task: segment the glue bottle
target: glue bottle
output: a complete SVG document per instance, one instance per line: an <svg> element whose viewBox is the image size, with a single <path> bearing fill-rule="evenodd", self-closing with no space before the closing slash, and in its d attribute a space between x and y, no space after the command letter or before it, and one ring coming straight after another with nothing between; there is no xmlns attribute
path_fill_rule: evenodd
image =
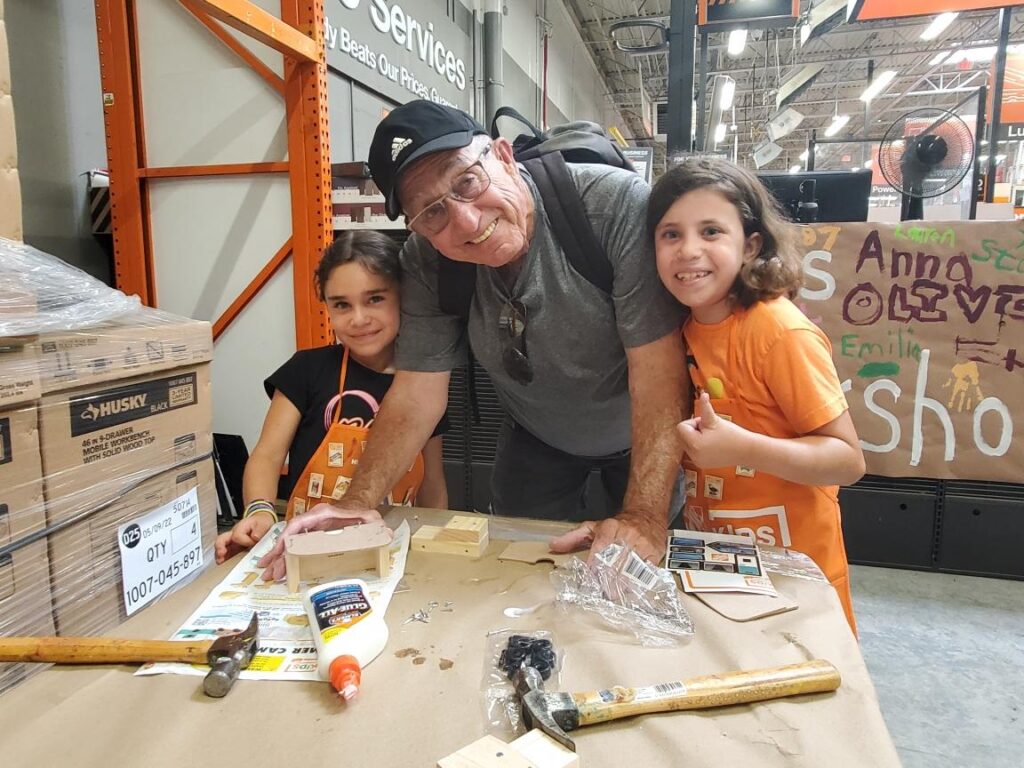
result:
<svg viewBox="0 0 1024 768"><path fill-rule="evenodd" d="M374 608L369 598L366 582L358 579L346 579L311 587L304 600L318 653L318 668L321 676L329 682L347 702L358 693L361 679L361 670L380 654L388 639L388 628L383 618Z"/></svg>

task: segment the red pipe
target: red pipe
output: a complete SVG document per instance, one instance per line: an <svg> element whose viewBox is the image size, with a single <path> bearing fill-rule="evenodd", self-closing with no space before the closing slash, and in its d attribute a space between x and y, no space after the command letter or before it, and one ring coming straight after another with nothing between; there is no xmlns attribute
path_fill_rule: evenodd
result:
<svg viewBox="0 0 1024 768"><path fill-rule="evenodd" d="M546 28L544 32L543 49L542 80L542 109L541 130L546 131L548 126L547 111L547 82L548 60L548 41L549 37Z"/></svg>

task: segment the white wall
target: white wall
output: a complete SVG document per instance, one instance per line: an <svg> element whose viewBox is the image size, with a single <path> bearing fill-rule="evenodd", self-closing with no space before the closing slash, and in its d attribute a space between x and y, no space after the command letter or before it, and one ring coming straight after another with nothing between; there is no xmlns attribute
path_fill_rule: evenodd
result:
<svg viewBox="0 0 1024 768"><path fill-rule="evenodd" d="M17 106L17 140L22 197L24 241L87 271L102 280L110 281L109 257L91 233L87 199L87 171L107 166L94 7L94 0L6 0L5 6L14 102Z"/></svg>
<svg viewBox="0 0 1024 768"><path fill-rule="evenodd" d="M284 99L174 0L138 0L140 66L148 166L163 166L282 161L288 159ZM211 321L216 320L292 233L290 191L287 173L254 175L161 179L150 182L151 222L158 306L174 313ZM213 369L214 431L241 434L250 449L255 445L268 403L261 381L287 359L296 348L291 267L285 266L216 342ZM233 34L279 75L283 70L282 55L231 30ZM279 0L257 0L258 5L279 16Z"/></svg>
<svg viewBox="0 0 1024 768"><path fill-rule="evenodd" d="M537 18L546 12L546 19L552 26L548 47L548 97L554 107L569 120L585 119L595 121L607 127L613 125L624 128L621 119L605 96L607 89L604 81L580 36L562 0L506 0L507 14L504 18L503 39L505 51L539 88L542 82L542 49L539 40L541 26Z"/></svg>

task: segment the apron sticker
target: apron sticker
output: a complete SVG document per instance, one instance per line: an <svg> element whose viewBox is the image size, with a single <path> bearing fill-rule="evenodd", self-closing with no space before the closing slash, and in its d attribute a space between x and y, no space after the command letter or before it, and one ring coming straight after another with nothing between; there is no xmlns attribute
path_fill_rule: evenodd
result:
<svg viewBox="0 0 1024 768"><path fill-rule="evenodd" d="M751 478L755 476L755 471L753 468L740 465L737 465L735 471L736 475L739 477L744 477Z"/></svg>
<svg viewBox="0 0 1024 768"><path fill-rule="evenodd" d="M299 497L295 497L294 512L295 515L300 515L306 513L306 499Z"/></svg>
<svg viewBox="0 0 1024 768"><path fill-rule="evenodd" d="M311 473L309 479L307 495L312 498L321 498L324 479L324 475L320 473Z"/></svg>
<svg viewBox="0 0 1024 768"><path fill-rule="evenodd" d="M351 483L351 479L345 476L338 475L334 488L331 495L335 499L341 499L348 489Z"/></svg>
<svg viewBox="0 0 1024 768"><path fill-rule="evenodd" d="M704 496L710 499L719 500L723 499L724 480L719 477L709 475L705 475L704 482Z"/></svg>
<svg viewBox="0 0 1024 768"><path fill-rule="evenodd" d="M695 470L686 469L684 472L685 476L685 493L686 497L696 497L697 493L697 474Z"/></svg>
<svg viewBox="0 0 1024 768"><path fill-rule="evenodd" d="M340 467L344 466L344 444L332 442L328 446L328 467Z"/></svg>

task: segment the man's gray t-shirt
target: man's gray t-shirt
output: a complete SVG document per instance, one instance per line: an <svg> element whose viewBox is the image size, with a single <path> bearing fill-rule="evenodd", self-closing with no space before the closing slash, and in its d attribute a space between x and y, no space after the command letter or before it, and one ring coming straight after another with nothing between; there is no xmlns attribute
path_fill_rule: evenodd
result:
<svg viewBox="0 0 1024 768"><path fill-rule="evenodd" d="M679 328L684 311L663 286L658 276L653 249L645 230L646 206L650 188L633 172L599 165L568 165L597 238L603 244L614 273L612 296L587 281L569 264L556 239L536 187L523 165L518 166L536 204L534 233L514 287L509 291L496 269L477 266L475 292L468 324L469 340L476 357L492 379L502 405L519 424L550 446L577 456L603 456L630 448L630 404L625 349L650 343ZM441 312L438 297L438 253L421 237L413 234L402 249L402 322L397 344L396 367L401 370L433 372L450 370L466 362L466 329L461 319ZM535 372L531 384L516 383L505 371L501 359L510 335L498 325L502 309L510 299L521 301L526 311L525 350Z"/></svg>

